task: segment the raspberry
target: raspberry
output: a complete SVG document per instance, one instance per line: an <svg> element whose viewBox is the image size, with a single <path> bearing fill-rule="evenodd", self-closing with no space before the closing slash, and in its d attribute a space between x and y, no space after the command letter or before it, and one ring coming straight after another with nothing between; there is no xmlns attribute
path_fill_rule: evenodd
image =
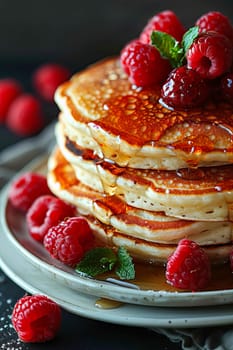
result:
<svg viewBox="0 0 233 350"><path fill-rule="evenodd" d="M58 304L53 301L47 297L42 295L37 295L31 296L27 295L18 300L14 307L12 315L12 322L13 326L17 333L20 339L24 342L30 342L32 343L49 341L55 337L60 328L61 322L61 310Z"/></svg>
<svg viewBox="0 0 233 350"><path fill-rule="evenodd" d="M193 70L189 69L185 66L183 66L173 70L169 75L161 90L161 95L162 101L168 106L175 108L191 108L197 106L201 104L208 98L209 94L209 88L205 80L201 78L199 74Z"/></svg>
<svg viewBox="0 0 233 350"><path fill-rule="evenodd" d="M226 73L221 79L220 85L221 91L222 96L227 100L230 100L228 101L233 102L233 73Z"/></svg>
<svg viewBox="0 0 233 350"><path fill-rule="evenodd" d="M45 176L32 172L27 172L16 178L12 183L9 190L9 200L14 207L24 212L26 212L32 204L39 196L47 194L51 194L50 190L47 184L47 180Z"/></svg>
<svg viewBox="0 0 233 350"><path fill-rule="evenodd" d="M7 113L11 103L12 103L14 99L22 93L22 88L20 84L16 80L12 79L3 79L1 80L0 81L0 123L5 121Z"/></svg>
<svg viewBox="0 0 233 350"><path fill-rule="evenodd" d="M150 44L151 40L150 38L151 36L152 31L156 31L156 30L164 32L173 36L176 40L181 41L182 38L184 33L185 33L185 29L180 21L177 17L174 12L168 10L159 13L152 17L140 35L139 39L142 43L149 44Z"/></svg>
<svg viewBox="0 0 233 350"><path fill-rule="evenodd" d="M169 257L166 268L166 278L168 283L177 288L186 289L193 291L196 291L202 289L209 283L211 276L211 269L209 260L208 256L204 250L196 243L190 240L186 239L182 239L179 243L176 249L173 254Z"/></svg>
<svg viewBox="0 0 233 350"><path fill-rule="evenodd" d="M187 67L196 70L203 78L212 79L216 78L227 72L230 68L232 64L233 54L233 47L231 43L227 37L223 35L216 32L208 32L200 35L194 42L191 46L187 53Z"/></svg>
<svg viewBox="0 0 233 350"><path fill-rule="evenodd" d="M53 101L55 91L59 85L65 81L70 77L70 73L69 70L61 65L57 64L49 63L51 64L47 64L43 65L37 69L34 73L32 78L34 87L37 91L45 100L49 101Z"/></svg>
<svg viewBox="0 0 233 350"><path fill-rule="evenodd" d="M9 129L20 136L29 136L36 133L42 129L44 125L44 118L40 102L32 95L28 94L23 94L15 99L12 103L8 111L6 120L6 124Z"/></svg>
<svg viewBox="0 0 233 350"><path fill-rule="evenodd" d="M52 257L61 261L65 264L71 266L75 266L82 258L87 250L88 250L93 246L94 237L88 223L84 218L80 217L72 217L65 220L60 223L56 226L53 226L44 237L44 246L48 251Z"/></svg>
<svg viewBox="0 0 233 350"><path fill-rule="evenodd" d="M233 45L233 28L228 17L225 16L221 13L216 11L212 11L205 14L199 18L196 22L196 24L199 28L199 32L201 33L203 32L214 31L224 35L229 38L229 39Z"/></svg>
<svg viewBox="0 0 233 350"><path fill-rule="evenodd" d="M72 206L66 203L60 199L55 197L51 195L44 195L37 198L33 203L29 209L26 215L26 220L28 227L30 235L36 240L42 242L45 235L51 227L56 225L60 222L65 218L75 215L75 208Z"/></svg>
<svg viewBox="0 0 233 350"><path fill-rule="evenodd" d="M131 83L141 87L145 87L153 85L158 83L164 80L170 70L170 65L168 60L163 59L160 55L159 51L154 47L150 45L144 44L138 41L139 40L134 40L127 44L123 49L121 53L121 63L124 70L129 76Z"/></svg>

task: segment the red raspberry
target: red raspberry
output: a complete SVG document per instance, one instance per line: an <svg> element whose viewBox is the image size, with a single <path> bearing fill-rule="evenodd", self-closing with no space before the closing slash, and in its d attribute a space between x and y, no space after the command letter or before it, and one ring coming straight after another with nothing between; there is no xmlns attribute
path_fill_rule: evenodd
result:
<svg viewBox="0 0 233 350"><path fill-rule="evenodd" d="M218 77L227 72L230 68L232 64L233 54L233 47L231 43L227 37L221 34L214 32L208 32L200 35L194 42L191 46L187 53L187 67L197 71L203 78L212 79Z"/></svg>
<svg viewBox="0 0 233 350"><path fill-rule="evenodd" d="M175 14L175 13L169 10L167 10L157 14L151 18L146 26L140 35L139 40L144 43L146 44L150 44L151 42L151 35L152 31L160 31L169 34L174 37L177 41L181 41L182 37L185 32L185 28L184 27L178 18Z"/></svg>
<svg viewBox="0 0 233 350"><path fill-rule="evenodd" d="M224 35L229 38L229 39L233 45L233 28L228 17L225 16L221 13L216 11L212 11L205 14L199 18L196 22L196 24L199 28L199 32L201 33L203 32L214 31Z"/></svg>
<svg viewBox="0 0 233 350"><path fill-rule="evenodd" d="M151 86L155 84L159 83L164 80L170 70L170 65L169 61L162 58L158 50L154 47L150 45L144 44L138 41L139 40L134 40L125 46L121 53L121 63L124 70L129 76L131 83L136 85L140 87L144 87Z"/></svg>
<svg viewBox="0 0 233 350"><path fill-rule="evenodd" d="M44 118L40 102L33 96L29 94L25 94L16 98L12 103L8 111L6 120L6 124L10 130L14 132L20 136L29 136L36 133L42 129L44 125Z"/></svg>
<svg viewBox="0 0 233 350"><path fill-rule="evenodd" d="M59 85L65 81L70 77L70 73L69 70L61 65L57 64L49 63L51 64L47 64L43 65L37 69L34 73L32 78L33 80L33 84L38 93L46 100L49 101L53 101L55 91Z"/></svg>
<svg viewBox="0 0 233 350"><path fill-rule="evenodd" d="M45 176L32 172L27 172L16 178L12 183L9 190L9 200L14 207L24 212L26 212L32 204L39 196L47 194L52 194L47 184L47 180Z"/></svg>
<svg viewBox="0 0 233 350"><path fill-rule="evenodd" d="M71 266L75 266L82 258L87 250L88 250L93 246L94 237L88 223L84 218L80 217L72 217L65 220L60 223L56 226L53 226L44 237L44 247L48 250L52 257L61 261L65 264Z"/></svg>
<svg viewBox="0 0 233 350"><path fill-rule="evenodd" d="M202 289L209 283L211 276L211 269L209 260L208 256L204 250L196 243L187 239L182 239L179 243L176 249L170 257L169 257L166 268L166 278L168 283L177 288L186 289L193 291L196 291Z"/></svg>
<svg viewBox="0 0 233 350"><path fill-rule="evenodd" d="M205 80L201 78L199 74L193 70L189 69L185 66L183 66L173 70L168 77L166 81L162 87L161 94L162 101L168 106L175 108L191 108L202 104L208 98L209 94L209 88Z"/></svg>
<svg viewBox="0 0 233 350"><path fill-rule="evenodd" d="M29 209L26 215L26 220L28 227L30 235L36 240L42 242L45 235L51 227L56 225L60 222L65 218L75 215L75 208L72 206L66 203L62 200L51 195L44 195L37 198L33 203Z"/></svg>
<svg viewBox="0 0 233 350"><path fill-rule="evenodd" d="M13 79L3 79L1 80L0 81L0 123L4 122L10 105L16 97L20 95L22 92L22 88L19 82Z"/></svg>
<svg viewBox="0 0 233 350"><path fill-rule="evenodd" d="M230 100L228 101L233 102L233 73L226 73L221 79L220 85L221 91L222 96L227 100Z"/></svg>
<svg viewBox="0 0 233 350"><path fill-rule="evenodd" d="M49 341L55 337L60 328L61 322L61 310L59 306L53 301L47 297L42 295L35 295L33 296L25 296L18 300L14 307L12 315L12 322L13 326L17 333L20 339L24 342L30 342L32 343Z"/></svg>

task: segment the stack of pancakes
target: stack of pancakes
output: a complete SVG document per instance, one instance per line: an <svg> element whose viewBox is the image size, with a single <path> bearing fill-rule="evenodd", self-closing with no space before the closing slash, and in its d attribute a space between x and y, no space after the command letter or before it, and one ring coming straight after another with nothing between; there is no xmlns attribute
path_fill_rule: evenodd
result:
<svg viewBox="0 0 233 350"><path fill-rule="evenodd" d="M164 263L182 238L194 240L204 248L213 262L221 262L226 260L232 247L233 224L233 106L225 102L211 101L202 107L186 111L171 110L160 102L160 87L142 89L131 85L127 76L123 73L118 58L111 58L100 62L73 76L71 80L60 86L56 92L55 99L61 111L56 128L57 147L50 157L48 167L48 183L55 195L77 206L78 212L86 217L98 239L108 246L124 246L135 258L156 263Z"/></svg>

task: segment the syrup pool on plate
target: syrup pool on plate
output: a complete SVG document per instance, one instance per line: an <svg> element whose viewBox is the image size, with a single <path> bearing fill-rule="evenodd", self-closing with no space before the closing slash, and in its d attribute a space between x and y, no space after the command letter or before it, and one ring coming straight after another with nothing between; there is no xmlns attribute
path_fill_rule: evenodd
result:
<svg viewBox="0 0 233 350"><path fill-rule="evenodd" d="M136 276L135 280L127 281L138 286L142 290L166 291L171 292L181 292L185 290L176 289L172 286L166 282L165 273L165 266L156 266L152 264L135 263ZM212 265L212 276L211 280L209 284L203 291L225 290L229 289L233 289L233 278L229 263L224 264ZM116 276L110 273L106 273L96 278L102 280L110 279L110 277L117 278Z"/></svg>

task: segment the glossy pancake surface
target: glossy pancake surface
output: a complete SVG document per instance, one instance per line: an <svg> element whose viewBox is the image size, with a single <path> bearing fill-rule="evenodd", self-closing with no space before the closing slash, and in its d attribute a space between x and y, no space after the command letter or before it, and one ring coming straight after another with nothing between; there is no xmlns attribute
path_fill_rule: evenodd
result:
<svg viewBox="0 0 233 350"><path fill-rule="evenodd" d="M153 169L165 169L169 170L192 166L192 167L225 164L233 162L233 106L225 102L208 102L203 107L185 111L170 110L160 103L160 88L142 89L134 87L129 83L128 78L122 71L118 59L108 59L90 67L80 73L74 75L72 79L61 86L56 92L55 99L62 112L65 131L69 138L79 146L80 138L77 133L83 135L84 139L81 138L82 146L95 152L101 158L109 159L121 166L127 166L135 168Z"/></svg>

